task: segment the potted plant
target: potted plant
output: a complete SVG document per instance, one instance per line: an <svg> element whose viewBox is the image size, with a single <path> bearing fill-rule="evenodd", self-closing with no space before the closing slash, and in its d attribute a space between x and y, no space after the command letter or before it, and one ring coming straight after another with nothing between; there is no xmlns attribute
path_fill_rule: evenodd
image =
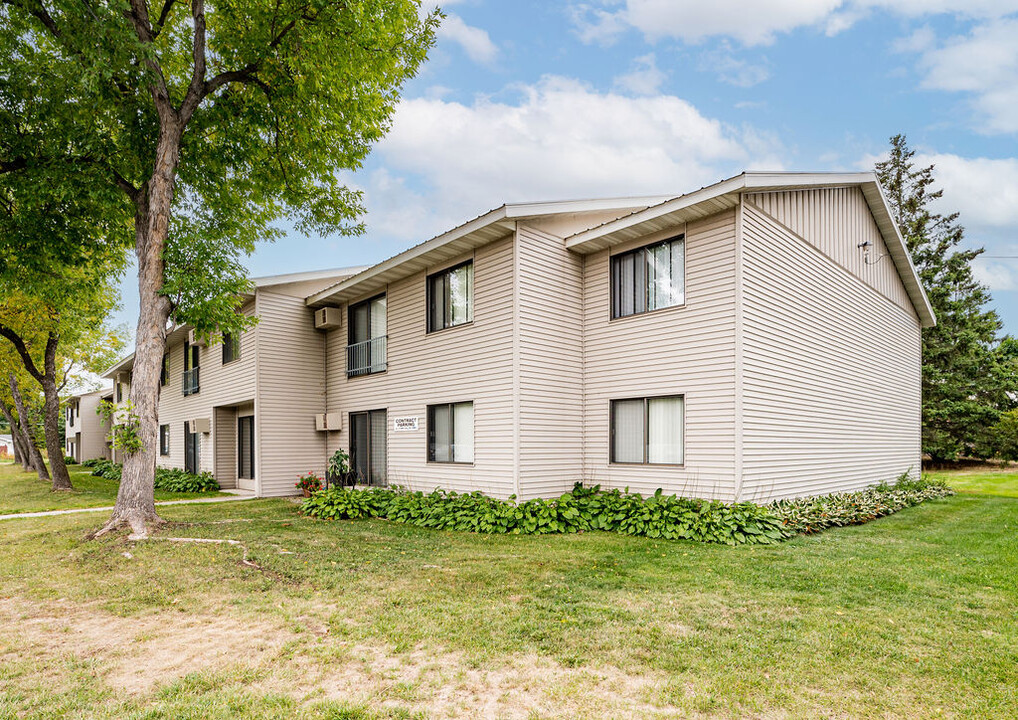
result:
<svg viewBox="0 0 1018 720"><path fill-rule="evenodd" d="M331 457L328 464L328 468L327 477L330 482L339 486L354 485L356 481L355 475L351 470L349 466L349 455L342 449L338 449Z"/></svg>
<svg viewBox="0 0 1018 720"><path fill-rule="evenodd" d="M309 471L308 473L299 477L295 486L302 491L304 497L310 497L312 493L322 489L322 479L316 475L313 471Z"/></svg>

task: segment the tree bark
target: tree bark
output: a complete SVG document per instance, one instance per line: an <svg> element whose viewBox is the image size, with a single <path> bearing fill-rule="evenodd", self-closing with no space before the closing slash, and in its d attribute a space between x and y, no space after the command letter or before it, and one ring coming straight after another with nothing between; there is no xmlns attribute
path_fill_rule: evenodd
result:
<svg viewBox="0 0 1018 720"><path fill-rule="evenodd" d="M9 384L22 429L28 446L27 451L38 474L40 480L50 482L50 476L44 460L37 444L29 416L14 374L10 372L9 379Z"/></svg>
<svg viewBox="0 0 1018 720"><path fill-rule="evenodd" d="M0 401L0 411L3 415L11 429L14 462L21 464L26 472L36 470L27 451L26 443L21 428L12 411L3 401Z"/></svg>
<svg viewBox="0 0 1018 720"><path fill-rule="evenodd" d="M163 249L167 237L182 127L164 116L157 151L155 171L136 201L136 252L138 263L140 311L136 334L136 346L131 382L130 400L138 423L138 432L142 446L139 451L126 455L116 504L110 520L91 537L96 537L128 526L136 537L147 537L149 527L163 522L156 512L154 501L154 481L158 427L159 380L165 346L166 326L171 310L170 300L159 293L164 281Z"/></svg>
<svg viewBox="0 0 1018 720"><path fill-rule="evenodd" d="M62 420L59 395L56 379L56 352L59 338L51 332L47 341L44 359L44 373L40 381L44 394L44 406L45 410L44 431L47 450L49 457L53 491L69 491L73 489L64 458L64 447L60 441L59 424Z"/></svg>

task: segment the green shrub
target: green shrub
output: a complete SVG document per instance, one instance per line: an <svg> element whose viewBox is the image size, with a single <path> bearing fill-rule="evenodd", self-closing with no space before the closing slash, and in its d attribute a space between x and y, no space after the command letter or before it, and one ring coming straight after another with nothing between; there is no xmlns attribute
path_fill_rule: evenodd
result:
<svg viewBox="0 0 1018 720"><path fill-rule="evenodd" d="M789 534L808 534L820 532L828 528L859 524L917 505L927 500L949 496L955 493L942 482L923 478L912 478L906 473L893 484L884 484L856 492L778 501L772 504L771 509L783 520L783 529Z"/></svg>
<svg viewBox="0 0 1018 720"><path fill-rule="evenodd" d="M107 459L96 460L91 466L92 470L91 475L101 477L119 482L121 478L122 470L122 466Z"/></svg>
<svg viewBox="0 0 1018 720"><path fill-rule="evenodd" d="M215 491L219 490L219 485L210 472L204 472L197 474L188 473L182 469L156 468L154 487L157 489L171 492L186 493L197 493Z"/></svg>
<svg viewBox="0 0 1018 720"><path fill-rule="evenodd" d="M64 459L65 465L75 465L78 463L77 462L73 456L64 456Z"/></svg>
<svg viewBox="0 0 1018 720"><path fill-rule="evenodd" d="M92 468L101 462L104 462L104 460L96 458L92 458L94 459L89 459L82 462L81 467Z"/></svg>
<svg viewBox="0 0 1018 720"><path fill-rule="evenodd" d="M218 490L219 486L210 472L204 472L196 475L188 473L180 469L156 468L154 487L160 490L182 493L198 493ZM122 465L104 459L102 460L88 461L88 466L92 468L92 475L120 482L122 472Z"/></svg>
<svg viewBox="0 0 1018 720"><path fill-rule="evenodd" d="M460 493L438 490L427 494L394 488L353 489L337 487L315 493L302 503L302 512L309 516L324 519L354 519L377 517L420 527L494 534L533 534L566 533L595 530L666 539L688 539L733 545L770 543L784 538L781 519L770 509L749 503L729 505L720 502L665 496L659 491L648 498L626 491L613 490L602 492L598 486L588 489L577 483L573 491L553 500L535 499L520 503L495 499L478 492Z"/></svg>

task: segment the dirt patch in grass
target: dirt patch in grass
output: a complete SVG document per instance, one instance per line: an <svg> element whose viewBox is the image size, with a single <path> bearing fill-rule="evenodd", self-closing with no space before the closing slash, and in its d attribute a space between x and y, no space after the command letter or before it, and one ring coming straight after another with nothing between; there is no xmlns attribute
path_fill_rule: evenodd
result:
<svg viewBox="0 0 1018 720"><path fill-rule="evenodd" d="M613 667L568 667L536 655L502 658L496 663L479 663L458 652L436 652L418 649L399 654L383 647L345 641L330 636L327 627L311 621L293 630L249 616L183 614L170 611L125 618L91 607L60 601L42 604L10 597L0 599L0 633L9 649L1 658L4 663L30 658L42 661L72 658L90 663L96 676L118 692L141 698L189 674L242 669L252 671L258 679L247 687L251 692L286 694L303 703L331 700L377 707L410 708L431 717L467 718L590 717L637 718L671 716L676 708L653 703L668 680L664 675L652 673L629 674ZM46 681L60 684L60 676L56 672Z"/></svg>

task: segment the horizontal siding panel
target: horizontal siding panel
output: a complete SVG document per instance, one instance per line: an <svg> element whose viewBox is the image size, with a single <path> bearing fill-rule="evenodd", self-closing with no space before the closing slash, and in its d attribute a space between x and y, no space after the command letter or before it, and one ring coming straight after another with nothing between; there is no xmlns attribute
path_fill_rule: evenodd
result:
<svg viewBox="0 0 1018 720"><path fill-rule="evenodd" d="M734 498L735 398L735 212L729 210L686 224L686 305L618 320L610 320L609 250L586 255L584 324L585 396L585 480L611 487L626 487L648 495L660 487L667 493L728 500ZM609 465L609 400L669 394L685 394L685 466L681 468L665 466Z"/></svg>
<svg viewBox="0 0 1018 720"><path fill-rule="evenodd" d="M743 499L757 500L845 491L893 479L908 469L918 470L920 454L920 330L913 312L902 309L897 300L830 259L824 248L807 242L770 216L747 203L744 214ZM858 219L825 226L794 198L784 198L785 206L767 206L785 218L797 218L805 234L827 232L825 242L855 242L845 229L867 224ZM856 204L854 212L869 212ZM794 276L782 269L795 268Z"/></svg>
<svg viewBox="0 0 1018 720"><path fill-rule="evenodd" d="M349 412L386 408L388 413L387 462L389 483L426 491L439 487L461 491L479 490L497 497L507 497L515 492L512 394L513 384L512 341L513 321L513 240L510 236L474 250L474 323L434 333L426 333L426 269L387 286L387 372L347 379L345 370L347 335L346 307L342 306L343 327L327 333L329 411L342 415L342 431L329 434L329 452L341 447L349 451ZM426 408L429 404L472 400L474 407L475 462L469 466L427 462ZM391 419L396 416L417 416L421 426L418 432L393 432Z"/></svg>

